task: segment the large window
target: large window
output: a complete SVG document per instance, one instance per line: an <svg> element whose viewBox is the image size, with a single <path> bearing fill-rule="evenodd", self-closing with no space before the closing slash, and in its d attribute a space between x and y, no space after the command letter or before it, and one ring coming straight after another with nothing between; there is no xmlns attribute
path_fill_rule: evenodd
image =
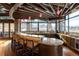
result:
<svg viewBox="0 0 79 59"><path fill-rule="evenodd" d="M47 23L39 23L39 31L47 31Z"/></svg>
<svg viewBox="0 0 79 59"><path fill-rule="evenodd" d="M10 36L11 38L14 31L14 23L10 23Z"/></svg>
<svg viewBox="0 0 79 59"><path fill-rule="evenodd" d="M60 32L64 32L65 27L63 26L65 26L64 21L63 19L60 23Z"/></svg>
<svg viewBox="0 0 79 59"><path fill-rule="evenodd" d="M27 31L27 27L26 22L22 22L21 25L21 31L23 32Z"/></svg>
<svg viewBox="0 0 79 59"><path fill-rule="evenodd" d="M69 17L69 18L73 18L79 15L79 11L77 11L75 12L70 14Z"/></svg>
<svg viewBox="0 0 79 59"><path fill-rule="evenodd" d="M66 28L66 32L68 32L68 20L65 20L66 27L64 28Z"/></svg>
<svg viewBox="0 0 79 59"><path fill-rule="evenodd" d="M12 35L14 31L14 23L2 23L4 22L0 23L0 37L9 37L7 38L12 37Z"/></svg>
<svg viewBox="0 0 79 59"><path fill-rule="evenodd" d="M77 17L76 17L69 19L69 27L70 25L69 30L71 32L75 32L79 33L79 16Z"/></svg>
<svg viewBox="0 0 79 59"><path fill-rule="evenodd" d="M0 23L0 32L4 31L3 30L3 25L4 24Z"/></svg>
<svg viewBox="0 0 79 59"><path fill-rule="evenodd" d="M9 37L9 23L4 23L4 37Z"/></svg>
<svg viewBox="0 0 79 59"><path fill-rule="evenodd" d="M32 23L32 26L31 31L38 31L38 23Z"/></svg>
<svg viewBox="0 0 79 59"><path fill-rule="evenodd" d="M77 34L78 36L79 32L79 11L69 14L69 33L73 35ZM68 31L68 19L67 21L68 17L67 15L66 18L66 31Z"/></svg>
<svg viewBox="0 0 79 59"><path fill-rule="evenodd" d="M0 23L0 37L4 36L3 35L3 23Z"/></svg>
<svg viewBox="0 0 79 59"><path fill-rule="evenodd" d="M54 32L55 32L55 26L56 28L55 23L51 23L51 31Z"/></svg>
<svg viewBox="0 0 79 59"><path fill-rule="evenodd" d="M14 23L10 23L10 32L14 32Z"/></svg>
<svg viewBox="0 0 79 59"><path fill-rule="evenodd" d="M21 32L28 32L26 33L31 32L55 32L55 22L51 22L49 23L48 21L44 20L39 20L37 19L33 20L29 20L25 19L24 21L22 18L21 23Z"/></svg>

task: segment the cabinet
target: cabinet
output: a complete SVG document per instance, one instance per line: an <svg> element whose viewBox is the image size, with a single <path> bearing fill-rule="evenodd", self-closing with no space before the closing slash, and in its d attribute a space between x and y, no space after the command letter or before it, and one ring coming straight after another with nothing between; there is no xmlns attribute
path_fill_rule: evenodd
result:
<svg viewBox="0 0 79 59"><path fill-rule="evenodd" d="M66 45L67 45L73 49L77 50L78 52L79 50L79 38L78 38L74 36L62 35L61 36L62 38Z"/></svg>
<svg viewBox="0 0 79 59"><path fill-rule="evenodd" d="M43 39L39 46L39 52L40 56L62 56L63 55L62 44L63 46L63 41L55 38L46 38L44 39L43 37Z"/></svg>
<svg viewBox="0 0 79 59"><path fill-rule="evenodd" d="M76 41L76 48L79 52L79 39L77 40Z"/></svg>
<svg viewBox="0 0 79 59"><path fill-rule="evenodd" d="M52 44L52 46L44 44L40 44L39 48L39 52L40 56L62 56L63 54L62 50L63 52L62 47L63 46L53 46Z"/></svg>

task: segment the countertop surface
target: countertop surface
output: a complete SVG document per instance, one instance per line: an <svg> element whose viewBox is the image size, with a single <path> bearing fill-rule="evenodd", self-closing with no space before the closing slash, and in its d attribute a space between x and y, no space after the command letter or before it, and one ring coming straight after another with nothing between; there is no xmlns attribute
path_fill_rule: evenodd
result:
<svg viewBox="0 0 79 59"><path fill-rule="evenodd" d="M54 38L50 38L44 37L42 41L42 44L53 45L58 46L63 44L63 41L59 39Z"/></svg>

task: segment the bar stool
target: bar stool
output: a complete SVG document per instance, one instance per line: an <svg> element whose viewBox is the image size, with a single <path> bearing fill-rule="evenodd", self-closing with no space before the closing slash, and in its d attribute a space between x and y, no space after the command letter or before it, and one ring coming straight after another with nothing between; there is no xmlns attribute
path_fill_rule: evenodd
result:
<svg viewBox="0 0 79 59"><path fill-rule="evenodd" d="M20 38L17 46L16 47L16 55L21 56L22 56L25 51L24 48L24 42L23 44L24 40Z"/></svg>
<svg viewBox="0 0 79 59"><path fill-rule="evenodd" d="M26 52L22 55L34 56L36 54L38 54L38 46L39 44L38 43L33 41L34 40L27 40L26 38L25 43L25 50Z"/></svg>
<svg viewBox="0 0 79 59"><path fill-rule="evenodd" d="M14 52L17 54L15 55L21 55L22 52L23 54L23 39L22 39L18 36L16 36L13 40L12 44L13 42L12 46L14 47L12 47Z"/></svg>

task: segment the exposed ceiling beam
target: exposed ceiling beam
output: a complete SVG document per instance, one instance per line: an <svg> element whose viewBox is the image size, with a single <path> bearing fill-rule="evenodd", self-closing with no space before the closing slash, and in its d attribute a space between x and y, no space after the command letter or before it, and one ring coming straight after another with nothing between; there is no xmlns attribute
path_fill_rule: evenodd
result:
<svg viewBox="0 0 79 59"><path fill-rule="evenodd" d="M36 12L36 13L40 11L37 11L26 7L24 6L21 7L25 9L25 11L29 10L31 12Z"/></svg>
<svg viewBox="0 0 79 59"><path fill-rule="evenodd" d="M56 14L56 13L52 5L49 3L49 5L54 14L55 16Z"/></svg>
<svg viewBox="0 0 79 59"><path fill-rule="evenodd" d="M28 18L28 16L31 16L33 20L35 18L47 19L51 17L43 13L43 15L42 13L43 17L39 17L40 12L38 11L36 11L30 8L26 7L25 8L25 4L24 7L22 4L21 8L18 8L15 12L14 14L14 18L18 19L15 17L15 15L19 14L17 17L19 16L20 19L21 16L24 17Z"/></svg>
<svg viewBox="0 0 79 59"><path fill-rule="evenodd" d="M14 3L10 4L5 3L1 3L1 5L5 6L3 7L9 10L13 7Z"/></svg>
<svg viewBox="0 0 79 59"><path fill-rule="evenodd" d="M31 6L37 10L49 16L51 15L47 12L34 5L32 4L27 4Z"/></svg>
<svg viewBox="0 0 79 59"><path fill-rule="evenodd" d="M61 13L61 15L62 15L65 9L66 7L67 9L68 3L66 3Z"/></svg>
<svg viewBox="0 0 79 59"><path fill-rule="evenodd" d="M23 3L16 3L10 10L9 12L9 16L13 19L14 19L13 16L13 12L14 14L15 10L17 10L17 8L21 6Z"/></svg>
<svg viewBox="0 0 79 59"><path fill-rule="evenodd" d="M77 6L70 10L67 14L69 14L74 10L79 7L79 5L77 5Z"/></svg>
<svg viewBox="0 0 79 59"><path fill-rule="evenodd" d="M48 13L49 13L53 16L54 16L52 12L42 4L39 4L40 6L44 8L44 9L48 11Z"/></svg>
<svg viewBox="0 0 79 59"><path fill-rule="evenodd" d="M21 9L19 9L19 12L22 13L28 13L26 12L31 13L35 13L33 12L28 10L28 11ZM16 12L18 12L17 10Z"/></svg>
<svg viewBox="0 0 79 59"><path fill-rule="evenodd" d="M54 3L50 3L50 4L53 4L51 5L52 7L58 7L58 5L55 5ZM45 2L44 5L48 6L48 7L51 7L48 5L49 3L46 4ZM61 5L60 8L64 8ZM53 5L53 6L52 5Z"/></svg>
<svg viewBox="0 0 79 59"><path fill-rule="evenodd" d="M63 15L67 14L67 12L71 9L72 9L75 4L74 2L65 12Z"/></svg>

